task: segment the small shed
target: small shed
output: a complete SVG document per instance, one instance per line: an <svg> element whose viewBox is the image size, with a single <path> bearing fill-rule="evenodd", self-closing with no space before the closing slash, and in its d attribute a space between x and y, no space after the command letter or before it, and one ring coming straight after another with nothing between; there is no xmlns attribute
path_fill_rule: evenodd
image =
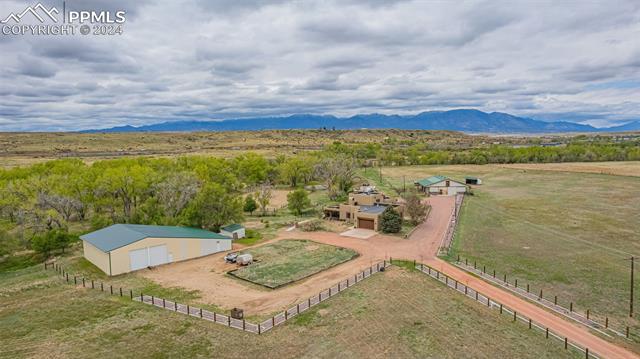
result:
<svg viewBox="0 0 640 359"><path fill-rule="evenodd" d="M95 265L108 275L116 275L155 266L199 257L232 249L232 238L220 234L201 229L185 227L125 224L117 224L80 236L83 242L84 257Z"/></svg>
<svg viewBox="0 0 640 359"><path fill-rule="evenodd" d="M465 176L465 183L469 185L478 185L482 184L482 180L480 178L476 177L467 176L466 178Z"/></svg>
<svg viewBox="0 0 640 359"><path fill-rule="evenodd" d="M245 231L245 227L239 224L232 224L221 228L220 233L221 234L229 237L235 239L240 239L245 237L246 236Z"/></svg>

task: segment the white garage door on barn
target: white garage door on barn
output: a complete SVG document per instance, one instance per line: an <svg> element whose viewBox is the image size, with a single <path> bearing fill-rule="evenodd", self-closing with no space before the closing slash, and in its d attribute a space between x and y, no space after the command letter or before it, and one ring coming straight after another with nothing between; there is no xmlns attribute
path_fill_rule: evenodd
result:
<svg viewBox="0 0 640 359"><path fill-rule="evenodd" d="M130 267L131 271L145 268L151 266L155 266L168 263L169 261L168 257L168 253L166 245L160 245L158 246L148 247L140 249L129 251L130 263Z"/></svg>
<svg viewBox="0 0 640 359"><path fill-rule="evenodd" d="M132 271L148 267L148 259L147 248L141 248L143 249L133 250L129 252L130 262L130 268Z"/></svg>

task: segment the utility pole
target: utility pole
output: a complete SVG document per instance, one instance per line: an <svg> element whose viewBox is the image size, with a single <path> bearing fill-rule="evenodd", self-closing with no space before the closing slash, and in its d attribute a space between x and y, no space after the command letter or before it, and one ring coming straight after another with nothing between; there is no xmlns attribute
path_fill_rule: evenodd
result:
<svg viewBox="0 0 640 359"><path fill-rule="evenodd" d="M633 312L634 292L634 264L635 258L633 255L630 259L631 266L630 267L631 272L630 273L630 294L629 313L629 317L633 317Z"/></svg>
<svg viewBox="0 0 640 359"><path fill-rule="evenodd" d="M403 175L403 193L406 193L406 177L407 176Z"/></svg>

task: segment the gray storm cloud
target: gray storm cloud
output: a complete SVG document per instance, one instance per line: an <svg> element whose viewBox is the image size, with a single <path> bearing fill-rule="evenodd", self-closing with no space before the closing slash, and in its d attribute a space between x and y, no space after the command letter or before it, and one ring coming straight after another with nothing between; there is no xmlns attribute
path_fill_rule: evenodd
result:
<svg viewBox="0 0 640 359"><path fill-rule="evenodd" d="M493 2L353 1L108 1L68 1L66 5L98 10L126 9L127 19L122 36L0 36L0 131L73 130L129 124L136 125L185 119L215 119L299 113L320 113L344 116L360 113L414 114L421 111L473 107L486 111L501 111L536 118L574 121L605 125L640 119L640 3L632 1L574 3L564 2L546 3L522 2L506 5ZM22 1L1 1L0 18L33 4ZM46 0L48 6L60 6L58 1Z"/></svg>

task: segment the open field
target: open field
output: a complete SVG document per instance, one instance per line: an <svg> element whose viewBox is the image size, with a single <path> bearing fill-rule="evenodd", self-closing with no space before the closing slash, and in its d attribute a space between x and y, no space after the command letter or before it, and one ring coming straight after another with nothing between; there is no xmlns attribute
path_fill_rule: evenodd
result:
<svg viewBox="0 0 640 359"><path fill-rule="evenodd" d="M518 278L522 286L529 282L533 291L542 289L547 296L558 295L560 304L568 306L571 300L579 312L590 308L593 317L603 320L607 315L619 329L628 323L637 334L640 329L637 321L628 319L629 277L629 262L624 259L640 252L640 179L635 177L584 173L515 169L494 165L480 166L425 166L382 169L384 181L397 186L405 175L412 180L436 174L442 174L461 179L467 174L482 177L484 184L473 188L474 195L466 197L451 258L460 256L487 266L487 270L497 269L498 275L506 274L511 280ZM636 174L637 162L623 162L614 164L612 171L624 168L626 173ZM569 170L584 170L584 164L562 164ZM602 167L608 164L590 164L596 167ZM636 308L640 304L636 296Z"/></svg>
<svg viewBox="0 0 640 359"><path fill-rule="evenodd" d="M243 356L259 358L274 357L290 358L299 357L319 358L350 357L456 358L463 357L494 358L504 357L535 358L582 357L574 352L564 350L560 342L546 339L540 332L527 329L526 325L512 323L510 319L460 296L424 275L395 268L367 280L316 307L276 330L260 336L231 329L195 318L190 318L95 291L77 289L62 283L56 275L36 267L0 274L0 341L4 344L0 357L13 358L88 357L206 357L233 358L241 351Z"/></svg>
<svg viewBox="0 0 640 359"><path fill-rule="evenodd" d="M271 288L276 288L291 283L352 259L358 254L354 251L346 248L337 247L305 240L283 240L277 242L242 251L242 253L250 253L255 261L252 265L240 268L229 273L238 278L242 279Z"/></svg>
<svg viewBox="0 0 640 359"><path fill-rule="evenodd" d="M587 162L569 163L519 164L509 164L501 165L501 167L510 168L530 170L541 170L567 172L578 172L587 173L606 174L624 176L640 176L640 161L630 162L620 161L622 162L599 162L595 163Z"/></svg>

